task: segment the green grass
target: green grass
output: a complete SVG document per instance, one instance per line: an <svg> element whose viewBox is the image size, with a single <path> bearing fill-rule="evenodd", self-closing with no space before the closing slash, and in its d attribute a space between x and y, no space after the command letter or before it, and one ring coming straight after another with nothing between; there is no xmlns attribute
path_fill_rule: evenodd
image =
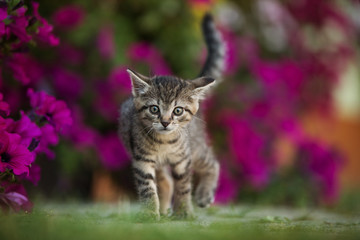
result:
<svg viewBox="0 0 360 240"><path fill-rule="evenodd" d="M102 240L115 239L152 239L157 240L166 239L199 240L204 239L208 240L215 239L305 239L360 239L360 216L346 216L320 210L304 209L271 208L242 206L214 207L206 210L196 209L196 218L192 220L176 220L169 217L163 217L159 222L149 221L145 222L139 218L140 209L136 206L122 205L76 204L59 204L45 205L38 203L32 214L22 214L0 215L0 239L30 239L98 239Z"/></svg>

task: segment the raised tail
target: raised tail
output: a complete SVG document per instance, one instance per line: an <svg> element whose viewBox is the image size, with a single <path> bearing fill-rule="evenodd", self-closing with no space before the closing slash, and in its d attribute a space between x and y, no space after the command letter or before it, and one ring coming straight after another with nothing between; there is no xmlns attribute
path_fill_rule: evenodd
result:
<svg viewBox="0 0 360 240"><path fill-rule="evenodd" d="M216 27L213 20L212 16L208 13L204 17L202 23L202 30L203 34L207 47L208 53L206 61L199 75L200 76L207 76L212 77L218 80L221 80L223 72L225 68L225 54L226 50L225 45L220 32Z"/></svg>

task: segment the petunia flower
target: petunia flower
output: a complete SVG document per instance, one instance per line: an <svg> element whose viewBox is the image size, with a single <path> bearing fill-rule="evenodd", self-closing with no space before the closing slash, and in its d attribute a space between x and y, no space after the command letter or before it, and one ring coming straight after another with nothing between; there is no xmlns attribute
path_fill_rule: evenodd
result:
<svg viewBox="0 0 360 240"><path fill-rule="evenodd" d="M29 166L34 160L34 155L27 148L27 147L21 144L21 139L20 135L16 134L12 134L2 131L0 134L0 172L3 172L7 170L12 170L15 175L19 175L24 173L29 174Z"/></svg>
<svg viewBox="0 0 360 240"><path fill-rule="evenodd" d="M38 9L39 9L39 3L35 2L32 2L33 9L34 15L41 24L38 28L35 37L42 43L47 44L51 46L55 46L59 45L60 40L52 33L53 29L53 26L48 23L44 18L40 16Z"/></svg>
<svg viewBox="0 0 360 240"><path fill-rule="evenodd" d="M7 34L12 34L16 36L21 41L25 43L29 42L32 38L27 32L26 28L27 28L29 23L28 18L25 14L27 10L24 6L22 6L15 11L15 14L12 14L10 17L12 21L7 26L6 24L6 28Z"/></svg>
<svg viewBox="0 0 360 240"><path fill-rule="evenodd" d="M22 110L21 113L21 118L17 121L11 120L13 119L8 119L8 125L6 131L10 133L15 133L20 135L21 137L21 142L25 147L29 147L33 139L39 139L42 133L41 132L40 128L33 122L30 119Z"/></svg>
<svg viewBox="0 0 360 240"><path fill-rule="evenodd" d="M58 144L59 140L58 134L57 134L55 129L52 125L48 124L45 124L45 125L41 127L41 132L42 132L39 144L37 148L35 149L35 153L43 153L50 159L54 159L55 157L55 155L53 151L49 149L49 146L53 146L57 144Z"/></svg>
<svg viewBox="0 0 360 240"><path fill-rule="evenodd" d="M61 130L64 126L71 125L72 123L71 113L67 106L65 102L60 100L56 100L53 96L49 95L43 91L41 91L36 93L31 89L28 90L28 95L30 99L30 104L34 109L36 114L41 116L51 124L54 126L57 131Z"/></svg>
<svg viewBox="0 0 360 240"><path fill-rule="evenodd" d="M338 176L340 172L342 164L344 163L344 159L339 153L332 149L318 142L307 140L306 142L305 140L299 145L298 154L298 159L297 163L299 167L303 172L308 177L312 180L313 186L319 190L322 198L325 202L329 203L333 203L337 200L339 193Z"/></svg>
<svg viewBox="0 0 360 240"><path fill-rule="evenodd" d="M97 47L100 54L104 59L111 59L114 57L115 53L114 31L113 27L109 26L103 26L100 30L97 37Z"/></svg>
<svg viewBox="0 0 360 240"><path fill-rule="evenodd" d="M99 156L103 166L108 169L111 170L116 170L130 163L130 160L128 155L122 143L116 134L112 134L108 135L98 139L96 145Z"/></svg>
<svg viewBox="0 0 360 240"><path fill-rule="evenodd" d="M10 208L17 212L21 210L27 211L31 211L33 205L29 200L25 189L24 186L18 183L12 183L5 181L1 182L0 183L0 188L5 189L1 192L0 190L0 207L5 211L9 211Z"/></svg>
<svg viewBox="0 0 360 240"><path fill-rule="evenodd" d="M80 6L72 5L67 5L69 6L62 7L55 12L53 16L53 20L55 25L63 29L73 29L82 24L83 21L85 16L85 11Z"/></svg>

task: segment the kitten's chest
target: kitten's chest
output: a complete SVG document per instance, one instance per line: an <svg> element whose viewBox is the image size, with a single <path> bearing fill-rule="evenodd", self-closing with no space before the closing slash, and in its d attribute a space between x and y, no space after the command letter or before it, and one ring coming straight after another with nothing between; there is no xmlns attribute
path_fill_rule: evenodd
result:
<svg viewBox="0 0 360 240"><path fill-rule="evenodd" d="M184 152L184 144L179 143L177 144L173 143L175 144L162 144L157 146L157 148L152 151L152 153L159 165L162 165L167 164L172 161L171 160L175 158L180 154Z"/></svg>

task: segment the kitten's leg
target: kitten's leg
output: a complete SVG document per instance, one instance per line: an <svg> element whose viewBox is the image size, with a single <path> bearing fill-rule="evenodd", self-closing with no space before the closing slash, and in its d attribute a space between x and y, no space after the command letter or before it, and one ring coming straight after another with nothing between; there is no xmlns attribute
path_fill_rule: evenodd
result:
<svg viewBox="0 0 360 240"><path fill-rule="evenodd" d="M186 157L184 158L175 160L171 165L172 169L172 173L174 180L174 214L184 217L191 216L193 215L193 209L191 201L191 171L190 167L191 163L190 157Z"/></svg>
<svg viewBox="0 0 360 240"><path fill-rule="evenodd" d="M133 171L136 184L137 190L141 203L145 205L146 210L148 210L149 214L153 215L157 218L159 218L159 200L157 192L157 189L155 181L155 163L149 162L154 160L147 159L143 161L137 159L133 160Z"/></svg>
<svg viewBox="0 0 360 240"><path fill-rule="evenodd" d="M159 193L160 207L160 213L166 215L168 211L171 207L171 203L173 192L173 182L166 169L164 168L163 168L156 171L156 179Z"/></svg>
<svg viewBox="0 0 360 240"><path fill-rule="evenodd" d="M195 199L199 207L208 207L214 200L214 195L216 190L219 174L220 167L212 151L209 149L204 157L194 162L194 169L196 173L199 177L199 183L195 192Z"/></svg>

